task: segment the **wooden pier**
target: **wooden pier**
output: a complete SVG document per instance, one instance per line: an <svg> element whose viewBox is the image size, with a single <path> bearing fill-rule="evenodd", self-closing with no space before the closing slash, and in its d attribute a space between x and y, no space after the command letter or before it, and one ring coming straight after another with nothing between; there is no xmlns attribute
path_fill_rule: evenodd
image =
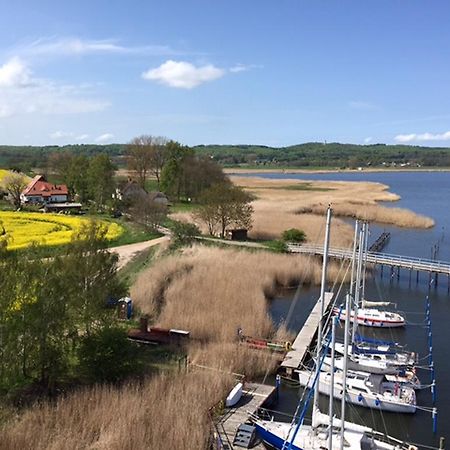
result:
<svg viewBox="0 0 450 450"><path fill-rule="evenodd" d="M390 239L390 233L388 232L383 232L369 248L368 251L371 252L379 252L386 246Z"/></svg>
<svg viewBox="0 0 450 450"><path fill-rule="evenodd" d="M443 274L450 277L450 262L440 261L428 259L397 255L374 252L367 252L367 256L366 260L370 264L385 266L389 266L393 268L410 270L420 272L427 272L433 274ZM288 244L288 250L292 253L299 253L319 255L323 255L323 246ZM329 248L329 257L340 259L346 259L350 260L352 257L352 251L347 249L337 248Z"/></svg>
<svg viewBox="0 0 450 450"><path fill-rule="evenodd" d="M308 356L313 344L315 344L319 321L321 320L321 303L319 298L317 302L293 343L290 351L286 355L280 366L281 370L285 372L288 376L292 377L294 370L299 368ZM333 298L333 292L326 292L324 302L324 312L328 309Z"/></svg>
<svg viewBox="0 0 450 450"><path fill-rule="evenodd" d="M256 414L260 408L267 406L277 398L277 387L263 384L251 383L245 383L242 397L234 408L226 408L225 413L214 423L215 429L214 443L213 448L220 450L231 450L238 447L232 445L239 426L245 423L249 423L249 418L251 414ZM257 442L250 448L260 450L265 449L262 443Z"/></svg>

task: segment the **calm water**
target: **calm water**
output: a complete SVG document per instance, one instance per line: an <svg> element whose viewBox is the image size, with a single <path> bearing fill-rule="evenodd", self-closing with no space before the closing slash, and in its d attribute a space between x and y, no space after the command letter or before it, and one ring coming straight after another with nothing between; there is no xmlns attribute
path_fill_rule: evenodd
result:
<svg viewBox="0 0 450 450"><path fill-rule="evenodd" d="M386 431L390 434L410 441L431 445L437 445L439 436L450 438L450 383L446 380L450 370L450 360L448 346L450 342L450 297L448 291L448 281L446 277L440 277L437 287L428 288L429 277L422 273L417 284L415 272L410 280L409 272L403 271L398 281L396 277L392 278L386 269L382 278L379 269L367 283L367 297L374 300L387 299L396 303L398 310L404 312L409 324L403 329L393 331L383 330L372 332L376 337L398 341L405 344L412 351L417 351L422 356L428 355L426 333L422 325L424 317L426 295L430 295L433 333L434 361L436 369L438 421L438 433L433 437L431 414L424 411L418 411L413 415L373 412L368 409L350 406L347 419L372 426L380 431ZM374 181L389 185L391 191L401 196L401 201L386 205L405 207L433 218L437 224L431 230L407 230L394 227L372 227L372 240L384 229L391 231L391 240L383 252L430 258L432 245L439 244L438 259L450 261L450 173L412 172L390 173L359 173L308 174L269 174L257 175L268 178L292 178L308 180ZM298 332L318 296L318 289L307 289L303 288L288 327ZM285 319L295 292L287 290L272 302L271 312L275 322ZM284 412L292 414L295 409L301 390L283 387L279 409ZM429 389L417 392L418 406L432 406ZM430 371L420 370L419 376L424 384L430 382ZM328 401L325 397L321 399L323 412L328 411Z"/></svg>

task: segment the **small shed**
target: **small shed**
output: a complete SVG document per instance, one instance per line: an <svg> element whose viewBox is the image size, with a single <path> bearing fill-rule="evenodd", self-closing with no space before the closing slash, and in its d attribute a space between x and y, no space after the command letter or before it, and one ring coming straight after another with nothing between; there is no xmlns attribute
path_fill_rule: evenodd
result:
<svg viewBox="0 0 450 450"><path fill-rule="evenodd" d="M123 320L127 320L131 319L133 311L132 303L132 299L128 297L124 297L120 299L119 299L117 303L118 307L118 318Z"/></svg>
<svg viewBox="0 0 450 450"><path fill-rule="evenodd" d="M244 241L248 239L248 230L243 228L241 229L231 229L226 231L226 235L228 239L236 241Z"/></svg>

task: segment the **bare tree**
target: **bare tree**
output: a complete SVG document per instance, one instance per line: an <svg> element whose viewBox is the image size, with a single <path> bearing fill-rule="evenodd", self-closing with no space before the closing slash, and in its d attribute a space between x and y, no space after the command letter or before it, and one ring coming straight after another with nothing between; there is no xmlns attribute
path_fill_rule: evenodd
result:
<svg viewBox="0 0 450 450"><path fill-rule="evenodd" d="M163 204L157 202L148 194L143 193L135 198L129 210L129 212L133 221L148 230L157 230L157 227L161 225L167 216L167 207Z"/></svg>
<svg viewBox="0 0 450 450"><path fill-rule="evenodd" d="M152 174L156 179L159 187L161 172L166 160L166 149L167 139L163 137L157 137L149 135L143 135L133 139L127 146L127 152L128 166L131 171L135 172L138 181L142 188L145 188L146 181L149 174Z"/></svg>
<svg viewBox="0 0 450 450"><path fill-rule="evenodd" d="M218 228L222 239L225 235L226 230L229 226L242 228L251 229L253 208L251 203L255 198L239 187L235 186L228 182L222 182L214 185L204 191L200 197L200 201L201 205L195 213L195 217L207 225L210 234L215 234Z"/></svg>
<svg viewBox="0 0 450 450"><path fill-rule="evenodd" d="M21 205L21 194L27 185L27 181L24 175L17 173L12 173L8 175L3 178L3 184L5 189L8 194L10 200L14 207L18 209Z"/></svg>
<svg viewBox="0 0 450 450"><path fill-rule="evenodd" d="M167 160L167 151L166 146L168 142L167 138L161 137L153 137L153 144L151 150L151 156L150 158L151 162L150 167L150 171L156 178L159 190L160 183L161 173L165 163Z"/></svg>

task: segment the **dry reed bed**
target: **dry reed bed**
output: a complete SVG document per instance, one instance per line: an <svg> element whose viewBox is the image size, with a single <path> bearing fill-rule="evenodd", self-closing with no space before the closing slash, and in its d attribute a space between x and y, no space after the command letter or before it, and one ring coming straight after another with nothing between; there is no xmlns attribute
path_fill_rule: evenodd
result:
<svg viewBox="0 0 450 450"><path fill-rule="evenodd" d="M167 257L140 275L131 290L131 295L137 306L144 312L154 317L158 314L155 298L159 298L163 290L164 304L158 320L158 325L190 330L193 337L203 342L235 342L237 328L241 327L245 334L268 338L275 331L267 309L266 298L274 295L277 285L290 286L301 281L317 285L320 281L321 267L320 261L310 257L299 255L276 254L268 252L250 252L246 250L226 249L198 246L184 251L182 256ZM331 263L329 267L329 280L335 280L339 269L339 265Z"/></svg>
<svg viewBox="0 0 450 450"><path fill-rule="evenodd" d="M368 220L402 226L427 227L433 226L433 221L410 211L397 208L387 208L376 203L384 200L391 202L399 200L399 196L388 191L388 186L379 183L365 182L307 181L292 179L277 180L254 177L250 178L240 177L231 177L233 182L243 187L257 197L253 203L254 209L254 225L250 237L268 239L278 238L285 229L295 227L304 230L309 242L319 243L323 242L324 217L327 204L331 204L336 216L352 217L357 215ZM353 238L353 231L351 226L341 220L334 218L332 225L334 232L331 237L331 246L349 247ZM312 209L320 204L317 213ZM299 210L305 213L298 214Z"/></svg>
<svg viewBox="0 0 450 450"><path fill-rule="evenodd" d="M47 404L28 410L19 420L0 432L0 450L79 450L83 449L108 450L123 450L181 448L199 449L207 448L208 431L210 426L207 411L212 405L224 398L234 382L230 375L219 373L194 372L175 376L159 376L141 384L134 384L119 388L98 386L75 393L66 398L61 398L55 406Z"/></svg>
<svg viewBox="0 0 450 450"><path fill-rule="evenodd" d="M233 182L255 195L253 221L253 227L249 235L255 239L278 239L284 230L291 228L299 228L306 232L308 241L312 243L321 243L323 239L325 219L324 212L326 205L331 203L337 214L346 217L359 216L371 220L403 226L432 227L432 220L416 214L410 211L380 206L376 202L385 201L393 202L398 200L399 196L388 191L388 186L379 183L365 182L313 181L304 181L293 179L278 180L254 177L230 177ZM350 247L353 237L353 229L349 224L340 219L335 217L332 223L331 245L339 247ZM179 213L172 216L176 219L186 221L195 221L190 213ZM312 208L318 208L317 213ZM305 212L298 215L298 211ZM203 224L197 223L201 228ZM320 210L317 205L321 205Z"/></svg>
<svg viewBox="0 0 450 450"><path fill-rule="evenodd" d="M356 218L373 222L395 225L395 226L409 228L429 228L433 227L435 223L433 219L422 215L417 214L409 210L401 208L393 208L377 205L359 204L354 202L343 204L333 204L333 212L335 216ZM326 213L326 205L312 205L314 206L301 208L296 212L300 214L310 213L322 216Z"/></svg>

